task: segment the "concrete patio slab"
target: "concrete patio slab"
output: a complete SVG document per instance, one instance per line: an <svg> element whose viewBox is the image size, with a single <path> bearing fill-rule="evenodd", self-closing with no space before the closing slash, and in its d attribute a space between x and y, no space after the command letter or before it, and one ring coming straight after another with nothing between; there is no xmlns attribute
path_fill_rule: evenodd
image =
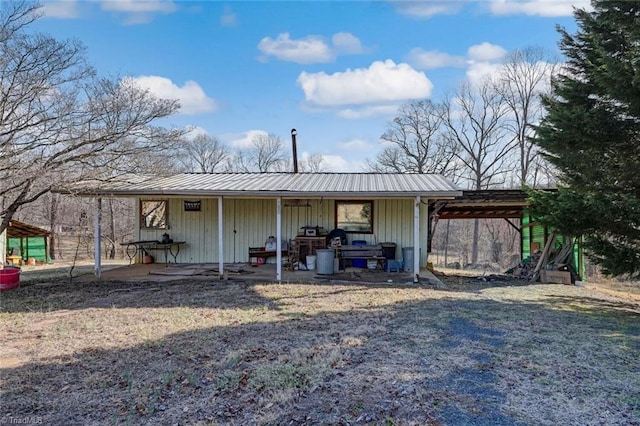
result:
<svg viewBox="0 0 640 426"><path fill-rule="evenodd" d="M160 282L183 279L218 280L218 264L170 264L166 266L162 264L133 264L103 271L100 280L137 281L156 281ZM354 268L350 267L345 270L328 275L320 275L313 271L292 271L282 270L282 283L349 283L394 284L413 285L413 274L409 272L388 272L381 270L371 270L364 268ZM276 266L272 264L257 265L243 264L230 264L225 266L226 279L259 282L276 282ZM445 288L444 284L428 269L422 269L420 273L420 284L431 285L440 288ZM93 280L95 276L87 275L82 277L83 280Z"/></svg>

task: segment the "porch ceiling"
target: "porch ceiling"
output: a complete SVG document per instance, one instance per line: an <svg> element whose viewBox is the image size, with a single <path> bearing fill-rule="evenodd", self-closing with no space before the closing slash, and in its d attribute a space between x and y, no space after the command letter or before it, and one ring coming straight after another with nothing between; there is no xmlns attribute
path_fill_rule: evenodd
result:
<svg viewBox="0 0 640 426"><path fill-rule="evenodd" d="M430 204L430 211L436 212L440 219L464 219L487 218L520 218L524 209L528 206L527 193L522 190L516 189L514 190L491 190L463 191L462 196L452 200L433 200Z"/></svg>

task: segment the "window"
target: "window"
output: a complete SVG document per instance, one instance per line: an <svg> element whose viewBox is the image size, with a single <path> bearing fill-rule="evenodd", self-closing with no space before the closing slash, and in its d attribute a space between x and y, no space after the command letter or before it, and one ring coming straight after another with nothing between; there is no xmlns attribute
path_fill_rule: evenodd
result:
<svg viewBox="0 0 640 426"><path fill-rule="evenodd" d="M335 207L336 229L342 229L348 233L373 233L373 201L336 201Z"/></svg>
<svg viewBox="0 0 640 426"><path fill-rule="evenodd" d="M141 200L140 206L141 214L141 228L162 229L167 229L167 200Z"/></svg>

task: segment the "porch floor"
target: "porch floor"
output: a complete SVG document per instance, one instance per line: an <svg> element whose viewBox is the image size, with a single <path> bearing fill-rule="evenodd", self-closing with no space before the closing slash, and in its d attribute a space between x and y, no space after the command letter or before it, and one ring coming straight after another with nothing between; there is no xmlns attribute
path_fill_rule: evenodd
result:
<svg viewBox="0 0 640 426"><path fill-rule="evenodd" d="M146 281L152 280L161 282L187 278L200 279L218 280L218 264L170 264L166 266L162 264L134 264L105 270L103 270L101 280ZM303 283L338 283L351 282L379 284L383 283L396 284L413 284L413 274L409 272L389 272L349 267L345 270L329 275L320 275L315 271L282 271L282 282ZM225 274L228 280L237 280L257 282L276 282L276 264L265 264L257 266L241 263L237 264L225 264ZM427 269L421 269L420 274L420 284L433 285L437 287L444 287L444 284ZM87 280L96 278L90 276L83 276Z"/></svg>

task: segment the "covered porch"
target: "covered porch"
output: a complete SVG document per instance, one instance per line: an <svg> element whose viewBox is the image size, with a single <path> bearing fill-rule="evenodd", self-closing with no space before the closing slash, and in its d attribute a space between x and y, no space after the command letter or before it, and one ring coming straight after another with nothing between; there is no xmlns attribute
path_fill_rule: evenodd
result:
<svg viewBox="0 0 640 426"><path fill-rule="evenodd" d="M320 242L311 249L326 248L329 242L327 233L345 227L347 244L362 243L369 247L389 241L397 245L397 260L405 247L411 249L412 259L403 259L405 271L410 272L411 282L418 283L427 263L429 200L453 198L462 193L458 188L440 175L356 173L290 173L192 174L188 173L163 178L111 183L75 190L83 195L95 197L97 210L95 228L96 254L96 273L100 276L101 197L135 197L139 214L135 219L136 241L181 241L180 254L172 260L177 264L217 264L215 271L219 279L227 279L231 271L227 265L250 262L250 248L272 244L274 253L271 279L280 282L288 280L285 269L288 243L304 237L316 238ZM345 219L349 214L349 205L360 217L356 219ZM310 228L314 231L310 236L305 231ZM289 271L300 276L301 270Z"/></svg>

